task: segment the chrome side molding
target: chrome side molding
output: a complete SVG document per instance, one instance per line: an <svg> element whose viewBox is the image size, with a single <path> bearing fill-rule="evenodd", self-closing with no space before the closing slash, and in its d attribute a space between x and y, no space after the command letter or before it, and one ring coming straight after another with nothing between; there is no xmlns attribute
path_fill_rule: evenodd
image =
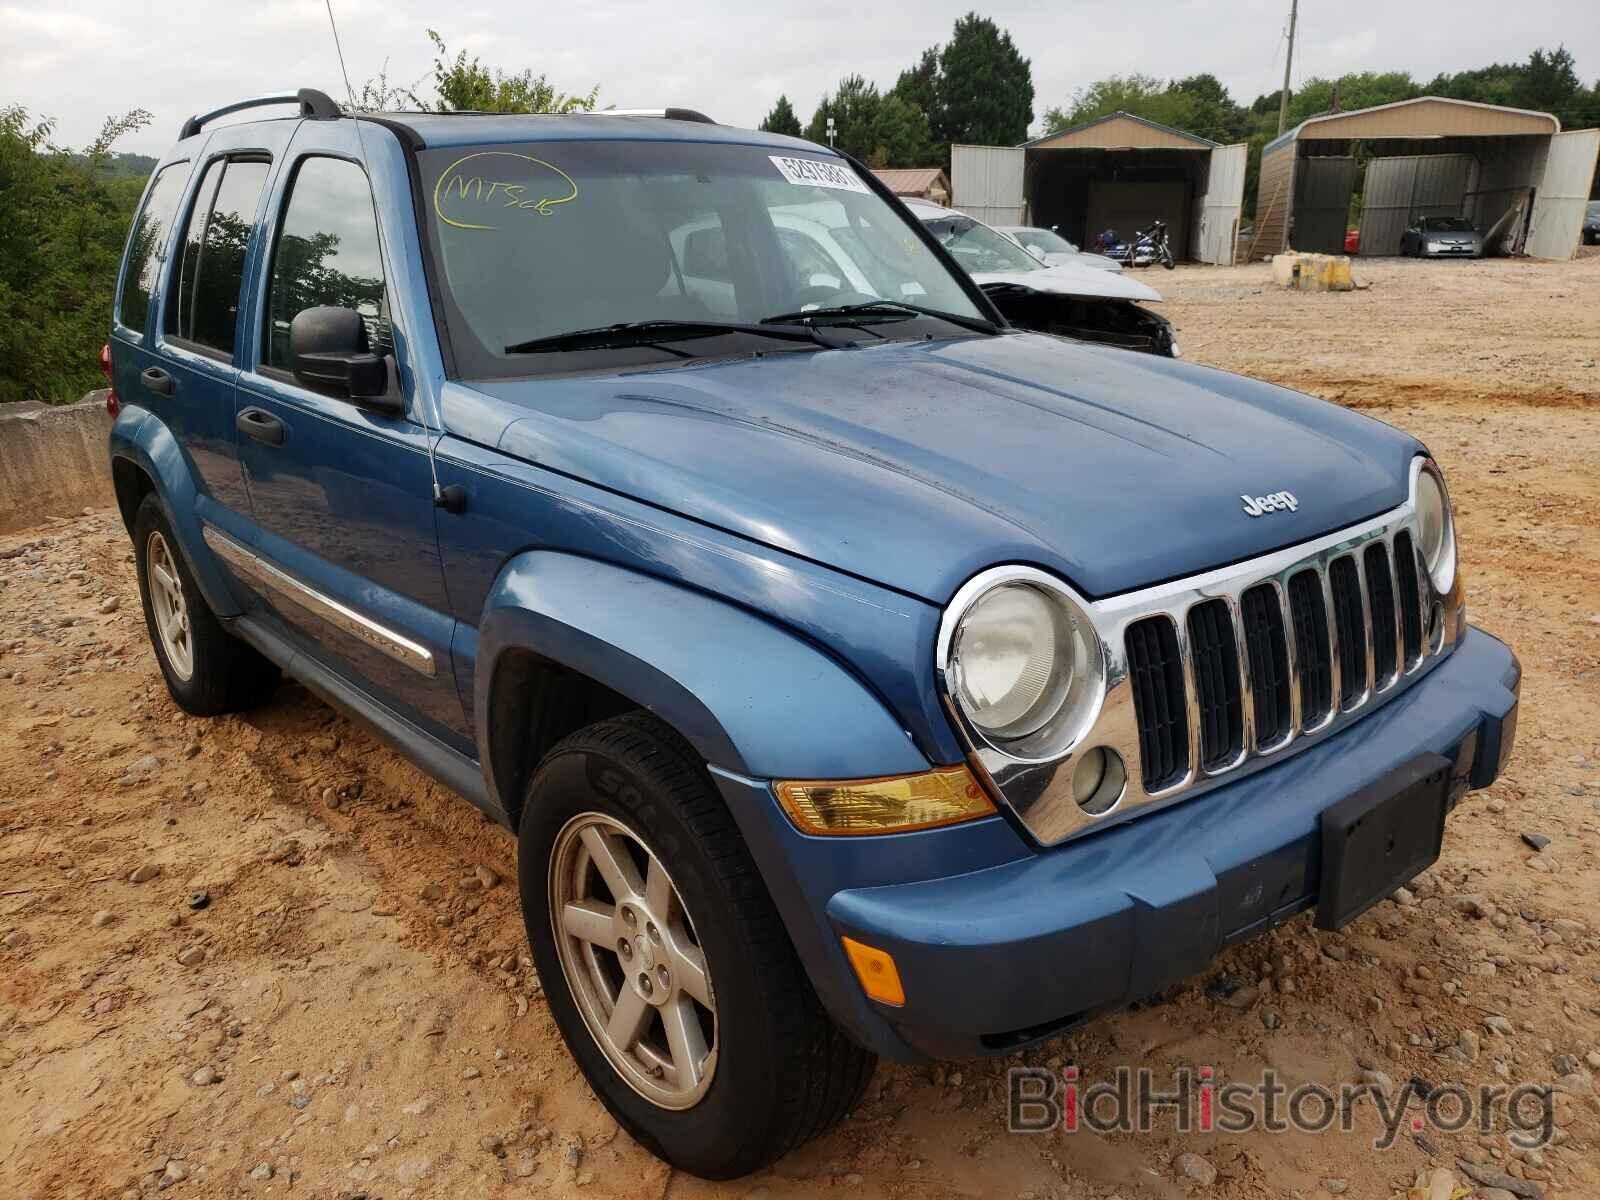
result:
<svg viewBox="0 0 1600 1200"><path fill-rule="evenodd" d="M232 568L263 586L274 595L288 601L422 675L431 678L437 673L434 656L428 649L345 605L297 578L274 563L207 523L202 523L202 534L207 546Z"/></svg>

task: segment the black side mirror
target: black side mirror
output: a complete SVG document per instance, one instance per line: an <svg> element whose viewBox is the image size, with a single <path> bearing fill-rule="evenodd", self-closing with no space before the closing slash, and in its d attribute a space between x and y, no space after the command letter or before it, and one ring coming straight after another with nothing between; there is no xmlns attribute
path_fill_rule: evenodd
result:
<svg viewBox="0 0 1600 1200"><path fill-rule="evenodd" d="M356 309L323 305L303 310L292 319L289 334L290 361L295 378L306 386L322 392L346 397L386 412L401 412L401 402L387 396L387 368L385 358L369 351L366 325Z"/></svg>

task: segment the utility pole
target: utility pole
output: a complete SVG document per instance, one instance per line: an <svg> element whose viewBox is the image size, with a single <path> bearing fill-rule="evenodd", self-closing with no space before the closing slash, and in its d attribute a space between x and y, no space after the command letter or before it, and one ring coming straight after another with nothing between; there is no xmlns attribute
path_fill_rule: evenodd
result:
<svg viewBox="0 0 1600 1200"><path fill-rule="evenodd" d="M1286 123L1289 98L1292 63L1296 31L1298 0L1291 0L1291 10L1288 34L1288 45L1283 85L1280 95L1280 108L1278 134L1283 134Z"/></svg>

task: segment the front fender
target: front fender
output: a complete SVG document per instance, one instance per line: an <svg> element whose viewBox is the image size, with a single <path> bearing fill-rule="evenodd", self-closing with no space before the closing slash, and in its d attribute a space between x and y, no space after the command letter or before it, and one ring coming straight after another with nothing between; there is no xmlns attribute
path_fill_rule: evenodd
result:
<svg viewBox="0 0 1600 1200"><path fill-rule="evenodd" d="M132 405L124 406L109 431L109 449L114 469L119 458L133 463L154 482L154 490L179 543L179 549L211 610L220 617L237 616L245 610L202 538L197 489L186 458L168 426L146 408ZM124 514L131 532L133 513L128 510Z"/></svg>
<svg viewBox="0 0 1600 1200"><path fill-rule="evenodd" d="M784 628L716 597L611 564L559 552L529 551L509 561L488 596L480 628L474 702L483 763L496 761L489 720L497 659L508 650L528 650L590 678L656 714L686 738L709 765L754 778L859 778L927 770L929 765L908 734L864 683L818 647ZM499 793L490 777L490 794L509 812L515 806Z"/></svg>

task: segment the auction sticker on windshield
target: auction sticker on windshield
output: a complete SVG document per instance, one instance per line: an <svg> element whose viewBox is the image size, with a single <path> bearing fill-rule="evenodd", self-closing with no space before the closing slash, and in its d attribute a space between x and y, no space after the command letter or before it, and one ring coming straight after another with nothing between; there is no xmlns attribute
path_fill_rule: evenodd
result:
<svg viewBox="0 0 1600 1200"><path fill-rule="evenodd" d="M870 194L870 190L852 169L845 165L801 158L778 156L769 156L782 175L792 184L830 188Z"/></svg>

